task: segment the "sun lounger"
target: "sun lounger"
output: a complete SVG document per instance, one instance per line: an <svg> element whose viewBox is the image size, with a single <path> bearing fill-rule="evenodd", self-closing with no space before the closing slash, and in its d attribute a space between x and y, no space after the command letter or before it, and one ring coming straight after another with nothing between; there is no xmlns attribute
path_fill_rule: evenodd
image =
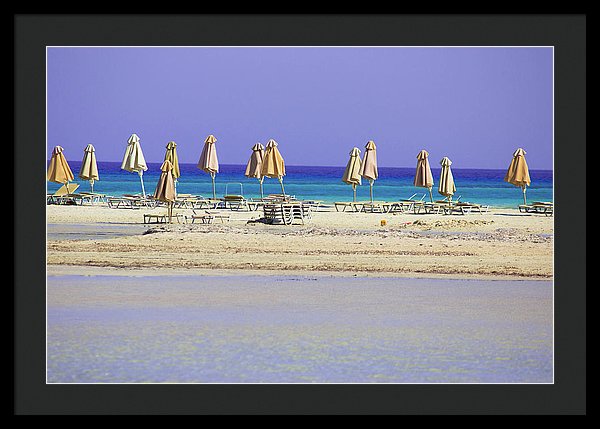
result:
<svg viewBox="0 0 600 429"><path fill-rule="evenodd" d="M384 206L385 202L383 201L370 201L368 202L363 202L360 211L372 213L383 213L384 211Z"/></svg>
<svg viewBox="0 0 600 429"><path fill-rule="evenodd" d="M144 214L144 224L157 223L169 223L169 213L158 213L156 214ZM171 222L176 221L181 224L181 220L184 216L180 213L172 213L171 218Z"/></svg>
<svg viewBox="0 0 600 429"><path fill-rule="evenodd" d="M176 199L173 204L174 209L175 208L182 208L191 209L195 207L195 203L199 200L199 198L190 194L177 194Z"/></svg>
<svg viewBox="0 0 600 429"><path fill-rule="evenodd" d="M264 217L267 223L274 224L281 224L290 225L297 221L303 224L312 219L312 207L310 204L306 204L302 202L294 202L292 203L265 203L263 209Z"/></svg>
<svg viewBox="0 0 600 429"><path fill-rule="evenodd" d="M382 205L383 211L386 213L394 213L398 212L403 213L410 211L412 211L414 207L415 201L409 200L400 200L402 201L388 202L384 202Z"/></svg>
<svg viewBox="0 0 600 429"><path fill-rule="evenodd" d="M553 216L553 202L532 202L534 203L519 205L518 207L520 212L531 213L536 213L543 214L547 216Z"/></svg>
<svg viewBox="0 0 600 429"><path fill-rule="evenodd" d="M270 224L277 224L282 223L286 225L291 224L293 220L289 211L284 210L284 207L282 203L265 203L263 206L263 210L265 221Z"/></svg>
<svg viewBox="0 0 600 429"><path fill-rule="evenodd" d="M282 194L270 194L262 199L266 202L288 202L295 201L296 197L292 195Z"/></svg>
<svg viewBox="0 0 600 429"><path fill-rule="evenodd" d="M107 204L109 208L113 208L117 209L120 208L135 209L139 209L143 206L137 204L137 198L127 197L111 197L107 199Z"/></svg>
<svg viewBox="0 0 600 429"><path fill-rule="evenodd" d="M68 186L65 184L60 187L57 191L52 194L47 194L47 204L75 204L75 200L69 195L73 193L78 189L80 185L76 183L69 183Z"/></svg>
<svg viewBox="0 0 600 429"><path fill-rule="evenodd" d="M334 202L334 206L337 212L338 211L339 212L341 207L342 210L340 211L346 211L347 208L350 208L352 212L353 211L355 210L354 207L355 202Z"/></svg>
<svg viewBox="0 0 600 429"><path fill-rule="evenodd" d="M236 211L243 209L249 210L248 203L246 199L241 195L224 195L223 200L224 208L229 208Z"/></svg>
<svg viewBox="0 0 600 429"><path fill-rule="evenodd" d="M456 204L452 204L447 207L443 207L444 214L455 214L453 213L462 214L468 214L473 212L477 212L481 214L487 212L489 208L489 205L484 205L466 202L457 202Z"/></svg>
<svg viewBox="0 0 600 429"><path fill-rule="evenodd" d="M193 215L186 215L185 218L186 224L188 220L192 223L195 223L196 220L200 220L203 223L213 223L214 220L220 220L222 223L229 222L231 218L231 214L222 214L216 213L206 210L202 212L192 209Z"/></svg>
<svg viewBox="0 0 600 429"><path fill-rule="evenodd" d="M248 209L251 211L257 211L258 209L263 207L265 203L265 201L261 199L248 199L247 202Z"/></svg>

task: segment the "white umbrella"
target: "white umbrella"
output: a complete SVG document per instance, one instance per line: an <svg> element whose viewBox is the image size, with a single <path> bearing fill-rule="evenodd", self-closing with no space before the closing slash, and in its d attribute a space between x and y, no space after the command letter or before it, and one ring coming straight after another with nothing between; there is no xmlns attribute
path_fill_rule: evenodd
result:
<svg viewBox="0 0 600 429"><path fill-rule="evenodd" d="M129 172L137 172L140 178L143 196L146 198L143 180L143 172L147 170L148 168L145 161L143 153L141 148L139 136L135 133L130 136L121 167L123 169Z"/></svg>

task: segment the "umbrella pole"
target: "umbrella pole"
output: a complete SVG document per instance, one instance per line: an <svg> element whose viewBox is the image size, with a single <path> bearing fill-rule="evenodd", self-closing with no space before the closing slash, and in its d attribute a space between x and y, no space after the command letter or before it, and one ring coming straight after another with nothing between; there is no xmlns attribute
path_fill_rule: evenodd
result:
<svg viewBox="0 0 600 429"><path fill-rule="evenodd" d="M265 198L263 196L263 183L264 177L262 177L259 179L259 183L261 199Z"/></svg>
<svg viewBox="0 0 600 429"><path fill-rule="evenodd" d="M370 201L373 202L373 180L371 179L369 180L370 186Z"/></svg>
<svg viewBox="0 0 600 429"><path fill-rule="evenodd" d="M283 182L283 180L281 176L278 177L281 187L283 196L285 196L285 192Z"/></svg>
<svg viewBox="0 0 600 429"><path fill-rule="evenodd" d="M213 192L213 199L216 199L216 195L215 180L215 173L211 173L212 182Z"/></svg>
<svg viewBox="0 0 600 429"><path fill-rule="evenodd" d="M169 222L171 225L172 221L172 216L173 206L173 202L170 202L169 205L169 210L168 208L169 216Z"/></svg>
<svg viewBox="0 0 600 429"><path fill-rule="evenodd" d="M524 186L522 187L523 193L523 198L525 206L527 204L526 201L526 186Z"/></svg>
<svg viewBox="0 0 600 429"><path fill-rule="evenodd" d="M93 194L94 190L93 192L94 181L92 178L89 182L91 187L91 191Z"/></svg>
<svg viewBox="0 0 600 429"><path fill-rule="evenodd" d="M429 187L428 190L429 190L430 198L430 202L434 203L433 202L432 193L432 187Z"/></svg>
<svg viewBox="0 0 600 429"><path fill-rule="evenodd" d="M138 173L138 174L140 178L142 190L143 195L144 199L146 198L145 189L144 190L143 176L143 172L141 169Z"/></svg>
<svg viewBox="0 0 600 429"><path fill-rule="evenodd" d="M353 202L356 202L356 184L352 184L353 192Z"/></svg>

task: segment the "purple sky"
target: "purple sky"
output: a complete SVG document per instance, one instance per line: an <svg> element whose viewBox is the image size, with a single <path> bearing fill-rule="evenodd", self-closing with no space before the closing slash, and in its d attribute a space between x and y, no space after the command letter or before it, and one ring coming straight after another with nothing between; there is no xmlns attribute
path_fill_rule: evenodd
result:
<svg viewBox="0 0 600 429"><path fill-rule="evenodd" d="M162 162L167 141L176 141L180 162L197 163L204 140L210 133L216 136L219 162L223 164L246 164L255 143L275 139L287 165L312 165L345 166L351 147L358 146L363 154L366 142L373 139L377 146L379 167L414 167L418 151L426 148L434 165L446 155L452 160L454 168L507 168L514 149L524 147L530 169L552 169L552 97L553 85L552 48L219 48L86 48L55 47L47 49L47 159L55 145L63 146L68 160L81 160L85 146L90 142L95 146L98 161L121 161L130 134L138 133L147 162Z"/></svg>

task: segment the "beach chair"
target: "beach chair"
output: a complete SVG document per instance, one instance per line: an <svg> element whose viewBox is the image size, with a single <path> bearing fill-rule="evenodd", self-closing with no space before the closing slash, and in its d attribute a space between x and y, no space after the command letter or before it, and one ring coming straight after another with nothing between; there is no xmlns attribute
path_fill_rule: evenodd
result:
<svg viewBox="0 0 600 429"><path fill-rule="evenodd" d="M65 184L60 187L57 191L52 194L47 194L47 204L76 204L75 200L71 195L78 189L80 185L76 183L69 183L68 186Z"/></svg>
<svg viewBox="0 0 600 429"><path fill-rule="evenodd" d="M477 212L481 214L486 212L490 209L488 205L484 205L466 202L458 202L443 208L444 214L453 214L455 213L464 215L473 212Z"/></svg>
<svg viewBox="0 0 600 429"><path fill-rule="evenodd" d="M350 208L352 212L353 211L355 210L354 205L356 203L352 202L334 202L334 206L337 212L338 211L339 212L341 207L341 211L346 211L347 208Z"/></svg>
<svg viewBox="0 0 600 429"><path fill-rule="evenodd" d="M289 211L288 219L292 219L291 220L290 224L293 224L295 220L297 220L304 224L312 219L312 205L308 203L302 202L296 203L284 203L283 206L284 211Z"/></svg>
<svg viewBox="0 0 600 429"><path fill-rule="evenodd" d="M224 208L228 208L232 210L237 211L244 209L249 211L248 201L241 195L224 195L223 200Z"/></svg>
<svg viewBox="0 0 600 429"><path fill-rule="evenodd" d="M107 197L106 194L95 193L89 192L80 192L79 194L87 201L91 203L92 204L100 203L105 201Z"/></svg>
<svg viewBox="0 0 600 429"><path fill-rule="evenodd" d="M442 214L449 209L454 205L459 202L461 196L459 196L450 203L447 197L441 200L437 200L433 202L422 201L415 201L413 204L413 211L416 215L422 212L426 214Z"/></svg>
<svg viewBox="0 0 600 429"><path fill-rule="evenodd" d="M231 218L231 214L221 214L209 211L210 210L199 211L201 210L192 209L193 215L185 215L185 222L195 223L196 220L200 220L202 223L209 224L216 220L220 220L222 223L229 222Z"/></svg>
<svg viewBox="0 0 600 429"><path fill-rule="evenodd" d="M367 202L363 202L362 205L361 211L365 212L365 213L369 212L370 213L384 213L384 205L387 204L383 201L371 201Z"/></svg>
<svg viewBox="0 0 600 429"><path fill-rule="evenodd" d="M167 211L162 213L158 213L144 214L143 216L144 220L144 224L159 223L169 223L169 215ZM177 221L177 223L181 223L181 219L185 219L182 213L173 212L171 215L171 222Z"/></svg>
<svg viewBox="0 0 600 429"><path fill-rule="evenodd" d="M251 211L256 211L264 206L265 202L263 199L247 199L246 204L247 202L248 209Z"/></svg>
<svg viewBox="0 0 600 429"><path fill-rule="evenodd" d="M543 214L547 216L553 216L553 202L534 202L530 204L523 204L518 206L520 212L530 213L534 213Z"/></svg>
<svg viewBox="0 0 600 429"><path fill-rule="evenodd" d="M297 198L293 195L281 194L270 194L262 199L266 202L289 202L297 200L295 199Z"/></svg>
<svg viewBox="0 0 600 429"><path fill-rule="evenodd" d="M124 196L122 197L111 197L107 198L107 204L109 208L117 209L121 208L130 209L138 209L142 208L142 205L138 204L138 199L135 197Z"/></svg>
<svg viewBox="0 0 600 429"><path fill-rule="evenodd" d="M284 225L288 225L292 223L293 219L291 210L286 210L284 207L284 203L265 203L263 206L263 212L266 223L272 224L276 224L283 223Z"/></svg>

